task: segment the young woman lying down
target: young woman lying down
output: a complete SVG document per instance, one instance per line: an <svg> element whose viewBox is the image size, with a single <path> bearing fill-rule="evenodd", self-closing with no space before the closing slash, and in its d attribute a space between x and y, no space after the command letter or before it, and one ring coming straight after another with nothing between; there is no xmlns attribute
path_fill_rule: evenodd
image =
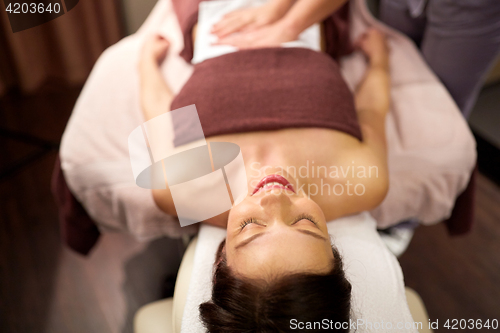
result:
<svg viewBox="0 0 500 333"><path fill-rule="evenodd" d="M209 59L195 65L193 74L177 96L173 96L159 69L167 53L169 42L160 36L152 36L145 43L140 61L141 101L146 120L165 113L167 105L173 110L195 103L207 142L233 142L241 148L247 174L248 196L229 211L204 222L227 229L227 238L220 245L215 264L212 300L199 306L202 319L209 332L273 332L290 330L290 320L297 317L302 321L319 321L326 318L341 322L349 321L351 285L345 278L340 257L329 237L326 223L340 217L372 209L381 203L388 189L387 161L384 123L389 104L388 50L384 36L373 29L359 39L356 47L366 55L369 65L364 78L353 97L341 76L337 62L325 53L303 48L282 48L271 43ZM165 213L177 215L168 189L153 191L155 202ZM216 32L225 27L231 31L242 27L227 28L227 20L215 27ZM291 172L307 165L309 172ZM315 10L324 11L333 9L317 6ZM320 21L330 13L315 16ZM236 44L235 40L225 40Z"/></svg>

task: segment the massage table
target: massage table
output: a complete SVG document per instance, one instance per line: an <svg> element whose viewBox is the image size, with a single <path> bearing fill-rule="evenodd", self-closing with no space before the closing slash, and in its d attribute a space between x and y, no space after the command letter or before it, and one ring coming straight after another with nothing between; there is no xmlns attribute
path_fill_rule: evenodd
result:
<svg viewBox="0 0 500 333"><path fill-rule="evenodd" d="M407 303L402 272L397 260L388 249L378 235L375 222L368 212L338 219L327 224L328 231L332 238L342 257L346 275L352 286L352 321L362 320L366 323L391 324L395 329L399 323L413 323L413 318ZM211 281L216 250L221 241L225 238L225 230L207 225L202 225L195 242L190 243L182 262L177 280L174 295L170 302L172 309L172 319L170 323L174 332L189 333L203 332L203 327L199 318L198 306L203 302L208 301L211 295ZM142 326L141 312L146 312L146 316L150 312L144 309L137 314L136 324ZM377 331L361 325L357 329L357 333ZM403 328L396 332L418 332L414 328ZM139 329L135 333L143 333Z"/></svg>
<svg viewBox="0 0 500 333"><path fill-rule="evenodd" d="M174 296L169 298L150 303L140 308L135 315L134 320L134 333L176 333L181 332L181 328L183 321L183 316L188 298L189 286L193 279L194 262L196 254L200 258L201 254L197 252L198 237L194 237L189 244L183 257L177 277L175 288ZM418 294L410 288L406 287L404 290L404 296L408 304L408 308L414 321L417 322L428 323L428 315L422 300ZM423 333L433 332L424 324L418 332ZM198 251L204 247L199 246ZM187 332L192 330L182 330Z"/></svg>
<svg viewBox="0 0 500 333"><path fill-rule="evenodd" d="M389 192L383 203L375 210L329 222L328 226L346 262L346 270L353 286L354 308L357 317L374 321L389 318L395 322L412 321L406 299L401 269L395 258L387 249L376 232L376 228L385 228L414 217L424 224L437 223L450 216L456 197L465 189L475 164L475 141L465 121L447 91L427 66L413 43L406 37L376 21L367 10L364 0L352 0L351 5L351 40L355 39L371 25L387 34L390 48L391 84L391 109L386 122L390 184ZM188 251L195 251L192 267L193 275L181 270L175 294L184 288L184 297L175 297L172 307L175 332L198 332L201 324L197 318L197 306L210 295L209 281L216 246L224 236L224 231L207 225L196 224L181 228L176 219L161 212L154 203L150 190L139 188L134 182L127 149L127 136L144 121L140 108L137 66L140 49L145 37L153 33L159 33L167 37L171 43L169 54L161 70L174 93L178 92L191 74L193 68L177 55L182 49L182 37L170 0L160 0L139 31L106 50L96 64L76 104L61 143L60 158L65 180L71 191L102 232L114 231L129 232L141 240L149 240L166 235L172 237L198 234L197 245L191 245ZM355 53L341 60L342 73L351 89L361 80L366 66L362 54ZM378 267L367 268L374 263L381 263ZM350 244L358 244L358 249L353 248ZM370 284L378 281L379 285Z"/></svg>

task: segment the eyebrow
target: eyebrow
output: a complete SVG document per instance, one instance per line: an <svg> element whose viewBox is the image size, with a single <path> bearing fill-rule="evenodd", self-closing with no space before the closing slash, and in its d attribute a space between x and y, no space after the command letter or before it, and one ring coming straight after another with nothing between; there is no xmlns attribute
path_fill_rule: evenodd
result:
<svg viewBox="0 0 500 333"><path fill-rule="evenodd" d="M265 233L266 232L261 232L250 237L239 243L235 248L236 250L248 244L254 240L264 235ZM327 238L314 232L308 230L302 229L297 229L296 231L313 237L321 240L325 241L329 240Z"/></svg>

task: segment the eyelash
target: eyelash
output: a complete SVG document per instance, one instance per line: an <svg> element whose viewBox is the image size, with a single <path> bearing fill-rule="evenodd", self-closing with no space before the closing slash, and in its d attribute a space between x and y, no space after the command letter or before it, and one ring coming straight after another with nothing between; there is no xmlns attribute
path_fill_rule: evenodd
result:
<svg viewBox="0 0 500 333"><path fill-rule="evenodd" d="M309 220L310 221L316 225L317 225L317 224L316 220L310 215L308 214L303 214L299 215L299 216L294 223L294 224L303 219Z"/></svg>
<svg viewBox="0 0 500 333"><path fill-rule="evenodd" d="M252 218L250 218L248 219L243 221L240 225L240 230L242 230L249 224L253 223L257 223L256 219Z"/></svg>
<svg viewBox="0 0 500 333"><path fill-rule="evenodd" d="M303 219L309 220L310 221L316 225L317 225L317 223L311 215L306 214L302 214L298 216L296 220L293 224L297 223L298 222ZM242 230L249 224L253 223L258 224L260 225L255 218L250 218L248 219L243 221L240 225L240 230Z"/></svg>

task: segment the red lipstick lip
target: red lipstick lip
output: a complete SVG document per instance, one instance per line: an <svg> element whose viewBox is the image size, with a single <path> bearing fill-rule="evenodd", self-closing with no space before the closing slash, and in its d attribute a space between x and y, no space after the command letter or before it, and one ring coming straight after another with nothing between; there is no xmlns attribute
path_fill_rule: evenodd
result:
<svg viewBox="0 0 500 333"><path fill-rule="evenodd" d="M295 193L295 191L293 187L287 179L279 175L275 174L271 175L269 175L263 178L257 185L254 190L252 194L253 195L263 188L266 184L274 182L276 182L282 185L283 186L279 188L282 188L290 190L294 193ZM270 187L272 188L276 188L280 186L274 185Z"/></svg>

